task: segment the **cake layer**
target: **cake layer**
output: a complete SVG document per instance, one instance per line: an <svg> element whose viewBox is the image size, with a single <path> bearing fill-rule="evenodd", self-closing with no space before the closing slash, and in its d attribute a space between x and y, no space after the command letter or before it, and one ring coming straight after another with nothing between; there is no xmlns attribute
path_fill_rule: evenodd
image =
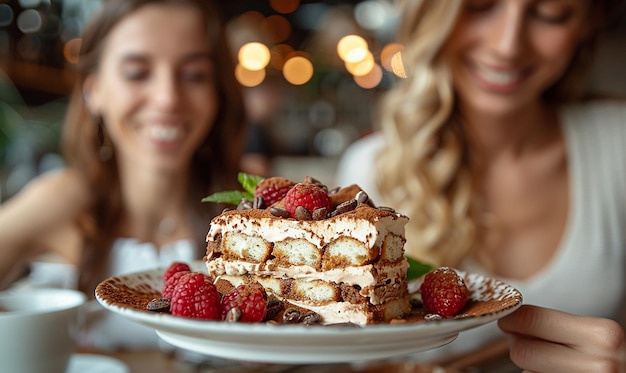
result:
<svg viewBox="0 0 626 373"><path fill-rule="evenodd" d="M410 307L408 297L393 300L381 305L373 305L366 303L357 304L346 302L338 302L320 306L313 306L295 301L290 301L295 305L308 309L317 313L322 317L322 321L326 324L343 323L353 323L362 325L380 322L387 322L393 319L398 319L403 317L410 312Z"/></svg>
<svg viewBox="0 0 626 373"><path fill-rule="evenodd" d="M409 265L405 260L394 264L386 265L379 263L356 267L347 267L320 272L308 266L275 267L270 263L264 265L240 261L229 262L221 258L217 258L207 263L208 272L212 277L228 279L232 283L246 282L244 276L255 278L262 283L272 282L268 279L280 280L273 287L275 295L285 297L293 297L289 293L279 289L284 289L288 280L297 285L296 289L303 289L305 282L327 283L334 287L338 292L339 286L357 288L360 296L369 298L369 302L376 304L382 303L394 296L394 291L387 291L386 287L401 285L401 288L406 288L406 272ZM337 300L336 296L328 296L325 301L332 301ZM278 284L282 281L282 285Z"/></svg>
<svg viewBox="0 0 626 373"><path fill-rule="evenodd" d="M217 278L228 281L234 286L246 283L257 281L263 285L267 290L279 298L300 301L312 305L321 305L333 302L368 303L375 305L382 304L390 300L406 296L407 292L406 278L388 279L382 279L375 284L366 287L340 282L339 283L321 279L289 278L281 278L265 275L245 274L247 275L223 275Z"/></svg>
<svg viewBox="0 0 626 373"><path fill-rule="evenodd" d="M270 259L278 265L305 265L321 270L363 265L376 262L396 262L404 260L404 226L409 219L401 215L375 209L363 204L353 211L327 219L316 221L302 221L291 219L276 218L265 210L248 210L227 212L213 219L207 238L207 260L222 256L226 260L242 260L254 263L264 263Z"/></svg>
<svg viewBox="0 0 626 373"><path fill-rule="evenodd" d="M356 287L319 280L297 280L248 275L240 276L231 276L225 275L220 277L218 281L226 281L233 287L254 281L261 283L269 294L299 307L313 311L319 314L321 318L321 322L327 324L349 322L359 324L364 324L387 321L405 316L410 310L406 282L377 287L370 290L374 297L367 297ZM373 298L385 299L385 302L369 302Z"/></svg>

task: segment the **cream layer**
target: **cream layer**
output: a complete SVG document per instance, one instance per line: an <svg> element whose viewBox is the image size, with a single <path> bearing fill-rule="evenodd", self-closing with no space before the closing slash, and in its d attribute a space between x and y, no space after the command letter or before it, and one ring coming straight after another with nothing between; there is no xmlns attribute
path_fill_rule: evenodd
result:
<svg viewBox="0 0 626 373"><path fill-rule="evenodd" d="M348 214L343 214L334 218L312 221L302 221L291 219L261 218L251 218L241 215L234 214L230 215L224 214L213 219L207 237L207 242L214 241L217 236L229 232L237 232L256 237L260 237L269 242L277 242L289 239L304 239L322 249L327 243L332 242L342 237L350 237L362 242L369 248L382 246L384 237L389 233L404 237L404 227L408 220L404 215L394 214L374 217L370 219L364 219Z"/></svg>
<svg viewBox="0 0 626 373"><path fill-rule="evenodd" d="M380 279L394 279L405 278L407 270L409 266L406 260L393 264L379 265L371 264L360 266L351 266L324 271L317 271L312 267L303 265L299 266L281 267L274 267L270 260L266 263L253 263L242 261L226 261L220 256L219 258L214 258L207 262L207 268L210 275L217 277L225 274L232 276L241 276L247 274L270 276L276 278L306 279L311 280L320 280L337 283L344 283L352 286L357 285L363 288L374 286L380 282Z"/></svg>
<svg viewBox="0 0 626 373"><path fill-rule="evenodd" d="M347 302L337 302L321 306L314 306L306 303L289 300L289 302L297 306L310 310L319 314L322 318L324 324L347 323L351 323L363 325L368 324L372 318L371 312L367 311L367 306L363 304L354 304Z"/></svg>

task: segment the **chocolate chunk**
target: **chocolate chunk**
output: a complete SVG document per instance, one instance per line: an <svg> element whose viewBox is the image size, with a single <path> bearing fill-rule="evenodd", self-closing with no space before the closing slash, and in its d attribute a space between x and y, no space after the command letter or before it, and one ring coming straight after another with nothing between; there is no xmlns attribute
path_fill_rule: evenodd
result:
<svg viewBox="0 0 626 373"><path fill-rule="evenodd" d="M317 313L312 311L308 312L300 318L300 322L301 322L306 325L312 325L319 324L321 320L321 316Z"/></svg>
<svg viewBox="0 0 626 373"><path fill-rule="evenodd" d="M311 213L306 207L302 206L298 206L295 211L295 216L297 220L306 221L312 220L313 218Z"/></svg>
<svg viewBox="0 0 626 373"><path fill-rule="evenodd" d="M298 323L300 322L301 314L299 310L295 309L291 308L291 309L286 310L283 315L283 321L286 323Z"/></svg>
<svg viewBox="0 0 626 373"><path fill-rule="evenodd" d="M150 311L157 312L169 312L170 310L170 303L171 305L170 299L166 298L154 298L147 304L146 309Z"/></svg>
<svg viewBox="0 0 626 373"><path fill-rule="evenodd" d="M285 218L289 218L290 216L289 212L286 209L282 208L272 207L271 209L270 207L270 212L273 216Z"/></svg>
<svg viewBox="0 0 626 373"><path fill-rule="evenodd" d="M272 299L274 300L271 300L267 303L265 320L271 320L273 319L277 316L279 312L283 310L285 304L281 301L276 299Z"/></svg>

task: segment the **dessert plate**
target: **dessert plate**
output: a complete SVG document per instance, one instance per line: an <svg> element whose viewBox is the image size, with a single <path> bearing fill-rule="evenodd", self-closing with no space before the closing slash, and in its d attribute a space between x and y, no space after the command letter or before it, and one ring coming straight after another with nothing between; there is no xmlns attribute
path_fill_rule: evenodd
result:
<svg viewBox="0 0 626 373"><path fill-rule="evenodd" d="M339 325L319 325L311 326L288 324L280 325L265 323L233 323L188 319L164 313L156 313L145 310L145 305L152 299L161 295L163 268L109 278L99 284L95 291L96 299L106 309L136 322L152 327L161 338L175 346L197 352L223 358L254 362L285 363L334 363L388 358L440 347L453 341L460 332L487 324L513 312L522 304L522 296L518 290L499 280L475 274L460 272L471 294L468 304L461 313L452 318L435 320L359 326ZM417 288L420 284L413 282L409 288Z"/></svg>

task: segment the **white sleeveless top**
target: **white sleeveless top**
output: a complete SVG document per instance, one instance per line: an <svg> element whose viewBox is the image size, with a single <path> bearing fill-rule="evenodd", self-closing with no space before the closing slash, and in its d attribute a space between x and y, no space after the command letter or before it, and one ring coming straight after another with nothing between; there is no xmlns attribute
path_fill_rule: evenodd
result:
<svg viewBox="0 0 626 373"><path fill-rule="evenodd" d="M164 342L160 340L153 329L134 322L105 310L95 300L86 305L86 320L85 327L80 336L79 343L80 347L104 350L129 349L152 349L158 347L165 347ZM157 268L167 268L173 261L180 261L190 263L198 259L197 255L196 244L193 240L181 240L164 245L160 250L152 243L141 242L133 238L117 238L114 243L111 252L109 269L104 277L120 275ZM62 262L56 257L49 257L44 261L32 263L28 277L13 285L12 289L16 291L34 287L48 287L77 288L78 282L78 270L75 266Z"/></svg>
<svg viewBox="0 0 626 373"><path fill-rule="evenodd" d="M174 261L180 261L188 263L198 259L196 255L197 251L195 242L191 240L183 240L164 245L159 251L154 244L143 242L130 238L120 238L115 241L111 252L109 272L107 276L121 275L156 268L165 268ZM88 322L80 341L82 347L94 348L102 350L127 349L150 349L155 348L162 344L153 329L129 320L107 311L101 310L94 318L93 322Z"/></svg>
<svg viewBox="0 0 626 373"><path fill-rule="evenodd" d="M557 309L576 314L611 318L624 323L626 312L626 105L616 102L596 102L568 108L561 113L561 118L568 155L569 174L571 189L570 216L558 250L551 262L540 273L525 281L503 280L520 290L526 303ZM385 143L382 135L377 133L357 142L347 150L339 165L336 185L358 184L371 195L374 201L381 200L374 192L376 188L371 172L377 153ZM430 360L464 354L503 336L495 322L482 327L461 333L457 339L447 346L415 355L416 359ZM459 267L463 270L485 274L484 269L474 263L467 262Z"/></svg>

